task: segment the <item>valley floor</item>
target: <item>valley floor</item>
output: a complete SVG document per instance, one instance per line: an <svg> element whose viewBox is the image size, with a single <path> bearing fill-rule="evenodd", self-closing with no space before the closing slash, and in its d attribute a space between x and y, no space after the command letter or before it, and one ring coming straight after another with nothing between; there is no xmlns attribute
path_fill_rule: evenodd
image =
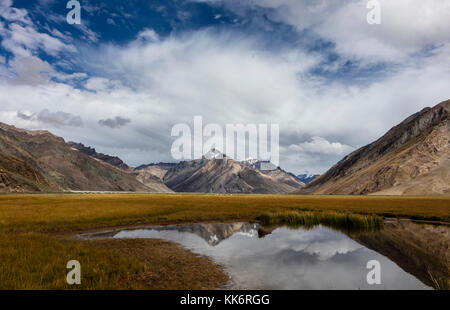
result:
<svg viewBox="0 0 450 310"><path fill-rule="evenodd" d="M414 219L450 222L450 197L322 196L278 195L225 195L203 194L17 194L13 195L0 195L0 289L63 289L67 288L96 289L187 289L218 288L226 284L227 278L222 269L207 258L196 255L172 243L156 240L95 240L85 241L72 237L78 232L89 230L122 226L208 221L253 220L262 214L273 212L302 211L351 213L389 217L405 217ZM82 285L75 287L68 286L65 281L67 260L81 258L83 271Z"/></svg>

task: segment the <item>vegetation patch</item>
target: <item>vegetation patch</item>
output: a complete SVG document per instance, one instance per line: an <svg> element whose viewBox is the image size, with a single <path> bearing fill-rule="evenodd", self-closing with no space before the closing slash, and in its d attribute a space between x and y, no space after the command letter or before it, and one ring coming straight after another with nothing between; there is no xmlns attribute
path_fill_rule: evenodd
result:
<svg viewBox="0 0 450 310"><path fill-rule="evenodd" d="M157 240L132 239L78 240L70 238L33 233L23 234L0 234L0 289L20 289L24 290L37 289L94 289L99 290L110 289L214 289L225 285L228 279L220 267L206 257L194 254L173 243ZM70 270L66 268L67 262L74 259L79 260L81 267L81 285L69 285L66 281L66 275Z"/></svg>
<svg viewBox="0 0 450 310"><path fill-rule="evenodd" d="M225 195L203 194L39 194L37 195L0 195L0 232L40 232L51 233L112 227L153 223L158 224L206 221L250 220L267 213L305 211L314 212L327 212L412 218L426 220L436 220L450 222L450 197L384 197L362 196L313 196L291 195Z"/></svg>
<svg viewBox="0 0 450 310"><path fill-rule="evenodd" d="M318 225L323 225L338 230L346 232L375 231L383 228L383 218L375 215L364 215L344 213L330 212L279 212L275 213L266 213L256 218L265 226L273 226L278 225L296 228L302 227L307 229L312 228Z"/></svg>

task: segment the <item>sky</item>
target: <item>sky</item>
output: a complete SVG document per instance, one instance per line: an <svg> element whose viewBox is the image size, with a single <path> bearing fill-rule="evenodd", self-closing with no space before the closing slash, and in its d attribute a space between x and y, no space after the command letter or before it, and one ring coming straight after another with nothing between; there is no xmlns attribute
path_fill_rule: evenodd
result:
<svg viewBox="0 0 450 310"><path fill-rule="evenodd" d="M66 16L69 12L66 0L0 0L0 122L31 130L45 129L65 139L94 147L99 152L118 156L131 166L157 162L174 162L170 149L175 138L170 135L173 126L180 123L193 124L194 116L202 116L204 124L279 124L280 167L295 173L322 173L350 152L375 140L411 114L450 98L450 0L379 0L381 16L380 24L367 23L368 0L218 0L120 1L81 0L81 24L68 24Z"/></svg>

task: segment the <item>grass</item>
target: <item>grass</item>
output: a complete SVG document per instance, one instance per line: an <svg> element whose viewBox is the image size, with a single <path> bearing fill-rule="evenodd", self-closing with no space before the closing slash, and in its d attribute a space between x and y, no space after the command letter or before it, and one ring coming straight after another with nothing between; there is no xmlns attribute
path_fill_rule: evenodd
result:
<svg viewBox="0 0 450 310"><path fill-rule="evenodd" d="M147 223L169 223L220 220L252 219L269 212L307 211L316 212L321 211L399 217L428 220L436 220L450 222L450 197L395 197L339 196L305 196L283 195L221 195L169 194L53 194L49 195L0 195L0 232L43 232L48 233L63 232L96 228Z"/></svg>
<svg viewBox="0 0 450 310"><path fill-rule="evenodd" d="M449 281L450 283L450 276L448 273L447 277L440 277L436 275L434 275L430 268L427 268L427 272L429 279L431 282L434 289L439 290L449 290L450 288Z"/></svg>
<svg viewBox="0 0 450 310"><path fill-rule="evenodd" d="M309 225L319 223L341 227L376 227L380 222L379 216L393 216L450 222L450 197L382 197L263 195L133 194L16 194L12 195L0 195L0 289L64 289L193 288L214 288L224 283L223 275L212 262L205 258L199 257L170 243L153 243L149 240L134 240L130 245L111 240L96 242L78 240L67 236L77 231L118 226L155 223L159 224L204 221L253 220L259 218L263 221ZM82 267L82 286L69 286L65 283L66 262L72 259L79 259Z"/></svg>
<svg viewBox="0 0 450 310"><path fill-rule="evenodd" d="M226 284L227 278L219 267L205 257L200 257L172 243L159 240L98 240L84 241L58 236L52 236L33 233L19 234L0 234L0 289L20 289L24 290L37 289L164 289L210 289ZM81 285L70 285L66 283L66 276L69 271L66 267L67 262L73 259L79 260L81 267Z"/></svg>
<svg viewBox="0 0 450 310"><path fill-rule="evenodd" d="M264 214L256 218L261 221L264 226L268 226L281 225L296 228L301 227L310 228L322 224L340 231L349 232L374 231L379 230L383 228L383 218L375 215L367 215L351 214L332 212L319 212L315 213L311 212L285 212L281 213Z"/></svg>
<svg viewBox="0 0 450 310"><path fill-rule="evenodd" d="M0 234L0 289L93 289L97 288L106 289L114 289L123 288L122 282L146 270L144 265L136 259L119 255L113 251L96 247L84 242L67 238L49 236L33 233L25 234ZM66 275L69 270L66 267L67 261L77 259L81 263L82 281L80 286L76 285L71 286L66 283Z"/></svg>

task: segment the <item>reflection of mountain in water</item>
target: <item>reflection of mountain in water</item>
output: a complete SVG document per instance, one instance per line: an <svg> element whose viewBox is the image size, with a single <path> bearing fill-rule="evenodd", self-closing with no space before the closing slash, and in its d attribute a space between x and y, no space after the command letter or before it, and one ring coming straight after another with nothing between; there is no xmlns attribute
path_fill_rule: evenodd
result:
<svg viewBox="0 0 450 310"><path fill-rule="evenodd" d="M152 228L154 230L159 231L163 231L174 230L185 233L192 233L200 237L205 240L208 244L214 246L236 233L246 234L250 236L256 236L258 233L258 224L242 223L200 223L198 224L165 226Z"/></svg>
<svg viewBox="0 0 450 310"><path fill-rule="evenodd" d="M272 230L267 230L268 235L263 238L257 238L259 225L246 223L222 223L208 224L200 224L161 226L111 232L108 234L113 238L147 238L160 239L176 242L197 254L206 255L219 264L224 266L232 279L229 288L240 289L396 289L426 289L427 287L414 277L401 269L396 264L386 257L368 249L344 234L321 226L306 230L302 229L276 228ZM367 262L374 259L379 261L382 267L382 285L374 287L366 283L367 269Z"/></svg>
<svg viewBox="0 0 450 310"><path fill-rule="evenodd" d="M448 288L450 281L450 251L448 250L450 246L450 228L445 225L440 225L418 224L408 220L395 220L386 222L382 231L375 233L365 233L352 236L353 239L365 246L387 257L398 264L401 268L415 276L427 285L434 286L433 279L439 281L442 288Z"/></svg>

